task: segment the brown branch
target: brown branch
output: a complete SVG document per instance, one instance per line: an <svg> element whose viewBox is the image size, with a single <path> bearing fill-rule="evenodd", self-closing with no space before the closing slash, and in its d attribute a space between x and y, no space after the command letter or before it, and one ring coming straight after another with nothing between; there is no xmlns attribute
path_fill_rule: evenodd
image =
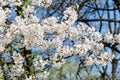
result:
<svg viewBox="0 0 120 80"><path fill-rule="evenodd" d="M95 22L99 21L110 22L116 22L120 23L120 20L107 19L79 19L76 21L87 22Z"/></svg>
<svg viewBox="0 0 120 80"><path fill-rule="evenodd" d="M113 45L110 44L112 43L108 43L102 42L106 48L107 47L108 47L117 52L120 53L120 50L116 48L118 47L115 47L119 44L117 43L116 43Z"/></svg>
<svg viewBox="0 0 120 80"><path fill-rule="evenodd" d="M85 4L86 7L96 10L109 11L111 11L118 10L118 8L107 9L103 8L94 7L86 5Z"/></svg>
<svg viewBox="0 0 120 80"><path fill-rule="evenodd" d="M108 25L110 33L112 33L112 31L111 22L108 22ZM107 9L109 9L109 0L106 0L106 5ZM109 21L110 19L110 13L111 12L107 11L107 16Z"/></svg>
<svg viewBox="0 0 120 80"><path fill-rule="evenodd" d="M101 15L99 10L97 10L98 15L100 19L102 19L104 12L105 11L100 12L102 13ZM100 21L99 32L101 32L103 24L102 21ZM97 8L99 7L97 6L99 5L95 4Z"/></svg>
<svg viewBox="0 0 120 80"><path fill-rule="evenodd" d="M114 34L118 33L117 32L117 23L115 21L114 26ZM118 20L117 19L116 11L114 11L113 15L114 13L114 20ZM114 7L115 9L115 4Z"/></svg>

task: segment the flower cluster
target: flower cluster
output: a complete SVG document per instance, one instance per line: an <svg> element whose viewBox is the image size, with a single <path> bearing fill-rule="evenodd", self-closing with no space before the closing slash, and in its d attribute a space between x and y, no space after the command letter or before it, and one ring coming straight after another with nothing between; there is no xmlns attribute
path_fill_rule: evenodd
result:
<svg viewBox="0 0 120 80"><path fill-rule="evenodd" d="M43 78L47 78L50 73L46 71L42 71L44 72L40 72L36 74L36 76L38 79Z"/></svg>
<svg viewBox="0 0 120 80"><path fill-rule="evenodd" d="M47 7L51 5L52 1L53 0L32 0L31 4L35 6L40 6Z"/></svg>
<svg viewBox="0 0 120 80"><path fill-rule="evenodd" d="M30 77L26 77L25 80L36 80L34 76L28 76Z"/></svg>
<svg viewBox="0 0 120 80"><path fill-rule="evenodd" d="M96 56L99 58L95 58L94 56L87 57L86 60L87 65L98 64L102 64L104 66L105 65L109 65L110 64L110 60L111 62L114 57L115 57L114 54L111 54L107 52L106 52L102 54L99 55L101 56Z"/></svg>
<svg viewBox="0 0 120 80"><path fill-rule="evenodd" d="M112 34L109 33L111 32L107 32L104 37L104 42L110 43L114 42L114 38Z"/></svg>
<svg viewBox="0 0 120 80"><path fill-rule="evenodd" d="M0 7L0 18L1 16L0 22L0 26L4 24L5 22L5 20L7 16L6 15L6 11L2 9L4 8Z"/></svg>
<svg viewBox="0 0 120 80"><path fill-rule="evenodd" d="M43 71L43 69L45 69L46 64L47 66L48 60L43 60L41 56L36 56L36 58L34 60L34 66L36 69L36 71L40 70L37 74L36 72L36 77L39 78L43 77L41 78L48 78L46 77L50 74L49 73L48 71Z"/></svg>
<svg viewBox="0 0 120 80"><path fill-rule="evenodd" d="M103 42L110 43L112 43L112 45L116 43L116 44L120 44L120 33L114 35L109 32L108 32L104 35L103 40Z"/></svg>
<svg viewBox="0 0 120 80"><path fill-rule="evenodd" d="M12 79L13 78L14 80L14 77L19 76L21 76L24 72L23 64L24 60L24 59L20 54L20 53L13 52L13 56L12 57L14 61L15 65L13 65L10 73Z"/></svg>
<svg viewBox="0 0 120 80"><path fill-rule="evenodd" d="M34 63L37 68L38 66L38 69L44 69L44 67L47 63L47 59L46 61L41 58L41 56L37 56L34 60Z"/></svg>
<svg viewBox="0 0 120 80"><path fill-rule="evenodd" d="M77 12L71 7L67 8L64 12L64 16L65 22L66 24L71 25L76 21L77 17Z"/></svg>
<svg viewBox="0 0 120 80"><path fill-rule="evenodd" d="M62 65L63 63L64 65L65 61L66 60L62 59L62 55L60 55L56 53L54 54L49 58L53 61L52 63L52 67L56 68L60 68Z"/></svg>

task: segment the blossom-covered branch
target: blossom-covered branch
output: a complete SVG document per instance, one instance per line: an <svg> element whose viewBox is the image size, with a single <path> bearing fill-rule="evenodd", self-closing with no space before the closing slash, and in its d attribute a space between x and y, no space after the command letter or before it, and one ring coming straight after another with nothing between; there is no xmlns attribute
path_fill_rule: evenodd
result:
<svg viewBox="0 0 120 80"><path fill-rule="evenodd" d="M104 44L105 43L107 43L113 45L117 43L120 44L119 40L120 34L117 34L113 36L112 34L108 33L104 36L100 33L96 31L94 27L90 27L84 24L80 24L75 27L75 26L72 25L76 22L77 18L77 13L74 8L74 6L71 6L66 9L63 13L64 13L63 20L58 19L58 18L53 16L47 18L40 21L38 17L34 14L36 14L35 7L46 7L46 8L51 5L52 1L50 0L31 0L30 2L26 0L26 5L24 1L20 0L9 0L7 1L1 0L0 3L1 4L0 9L0 18L1 16L0 23L0 52L7 53L9 52L12 59L10 60L11 65L9 64L3 59L0 60L3 64L4 65L0 65L0 77L3 78L4 76L2 75L10 76L10 79L24 78L26 80L31 80L35 79L46 78L49 74L49 68L53 67L54 68L61 68L61 66L65 63L67 58L70 56L75 55L80 56L78 57L84 56L91 51L91 55L87 56L85 60L87 66L88 65L96 64L105 65L109 65L111 60L115 57L115 55L111 53L104 50L104 46L108 46ZM10 15L11 10L16 11L16 9L18 13L18 7L15 6L19 6L19 8L21 8L20 14L16 16L14 21L9 24L6 23L6 21ZM45 56L39 55L41 54L36 54L31 51L34 47L38 47ZM10 5L11 9L2 7L6 5ZM7 67L8 72L2 72L6 70L5 64ZM66 43L69 42L69 44ZM48 51L51 50L50 52Z"/></svg>

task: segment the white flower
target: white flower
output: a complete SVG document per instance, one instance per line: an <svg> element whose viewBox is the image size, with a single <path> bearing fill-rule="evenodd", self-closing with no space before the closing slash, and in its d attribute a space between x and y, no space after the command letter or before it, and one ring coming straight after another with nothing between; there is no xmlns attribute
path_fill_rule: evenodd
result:
<svg viewBox="0 0 120 80"><path fill-rule="evenodd" d="M93 26L92 28L88 27L87 32L89 34L93 34L91 33L95 32L95 28Z"/></svg>
<svg viewBox="0 0 120 80"><path fill-rule="evenodd" d="M20 6L22 3L22 1L20 0L7 0L13 3L11 4L12 8L15 4L16 5Z"/></svg>
<svg viewBox="0 0 120 80"><path fill-rule="evenodd" d="M23 65L24 59L20 54L20 53L13 52L13 56L12 57L14 61L15 65L13 65L11 69L10 76L14 78L15 76L19 76L24 73L24 70Z"/></svg>
<svg viewBox="0 0 120 80"><path fill-rule="evenodd" d="M94 64L94 61L92 57L87 57L85 60L85 61L87 65L91 65Z"/></svg>
<svg viewBox="0 0 120 80"><path fill-rule="evenodd" d="M104 42L111 43L115 42L114 41L113 42L114 38L112 34L109 33L111 32L107 32L104 37Z"/></svg>
<svg viewBox="0 0 120 80"><path fill-rule="evenodd" d="M100 54L100 56L101 58L106 60L110 61L116 56L113 54L111 54L107 52L102 53L104 54Z"/></svg>
<svg viewBox="0 0 120 80"><path fill-rule="evenodd" d="M5 6L7 4L7 0L0 0L0 2L1 6Z"/></svg>
<svg viewBox="0 0 120 80"><path fill-rule="evenodd" d="M67 8L64 12L64 16L65 22L67 25L72 25L77 19L77 12L71 7Z"/></svg>
<svg viewBox="0 0 120 80"><path fill-rule="evenodd" d="M99 32L95 32L91 35L93 35L93 39L96 41L98 41L98 42L102 40L102 36Z"/></svg>
<svg viewBox="0 0 120 80"><path fill-rule="evenodd" d="M50 73L46 71L42 71L44 72L40 72L36 74L36 76L38 79L43 78L47 78Z"/></svg>
<svg viewBox="0 0 120 80"><path fill-rule="evenodd" d="M57 69L61 68L61 66L65 63L63 59L62 61L56 62L57 61L53 61L52 67L57 68L59 68Z"/></svg>
<svg viewBox="0 0 120 80"><path fill-rule="evenodd" d="M14 59L15 64L22 64L24 62L24 58L19 54L21 53L16 53L14 50L12 58Z"/></svg>
<svg viewBox="0 0 120 80"><path fill-rule="evenodd" d="M36 77L32 76L26 77L28 76L26 76L25 80L38 80L34 78Z"/></svg>
<svg viewBox="0 0 120 80"><path fill-rule="evenodd" d="M52 1L53 0L42 0L42 1L41 5L45 7L49 7L51 5Z"/></svg>
<svg viewBox="0 0 120 80"><path fill-rule="evenodd" d="M71 40L80 38L79 37L79 33L77 29L78 28L73 27L69 27L68 31L68 35L65 37L67 37Z"/></svg>
<svg viewBox="0 0 120 80"><path fill-rule="evenodd" d="M28 7L23 7L23 11L24 17L28 17L28 15L32 14L30 13L35 13L34 6L26 6Z"/></svg>
<svg viewBox="0 0 120 80"><path fill-rule="evenodd" d="M75 46L75 53L81 55L79 56L84 56L87 52L89 48L89 46L87 49L87 45L77 44Z"/></svg>
<svg viewBox="0 0 120 80"><path fill-rule="evenodd" d="M43 60L42 57L38 56L34 59L34 62L35 66L39 69L43 69L48 62L47 60Z"/></svg>
<svg viewBox="0 0 120 80"><path fill-rule="evenodd" d="M52 0L32 0L31 4L35 6L39 6L46 7L50 6L52 2Z"/></svg>
<svg viewBox="0 0 120 80"><path fill-rule="evenodd" d="M6 15L6 14L2 7L0 7L0 19L1 17L0 22L0 26L4 24L5 23Z"/></svg>

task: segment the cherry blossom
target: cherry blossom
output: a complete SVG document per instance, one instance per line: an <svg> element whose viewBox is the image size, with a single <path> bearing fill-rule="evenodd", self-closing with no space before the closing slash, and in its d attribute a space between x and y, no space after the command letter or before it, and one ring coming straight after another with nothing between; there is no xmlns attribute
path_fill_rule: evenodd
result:
<svg viewBox="0 0 120 80"><path fill-rule="evenodd" d="M120 44L120 34L116 34L114 35L109 33L109 32L104 35L104 36L99 32L96 31L94 27L90 27L87 25L82 23L76 26L78 27L74 27L73 25L77 19L77 13L74 8L73 6L68 7L63 13L63 20L61 20L54 16L46 18L40 21L38 17L34 14L36 14L35 8L37 7L41 8L43 7L47 8L51 5L52 1L53 0L31 0L28 5L23 5L23 7L21 7L24 1L22 0L10 0L6 1L7 0L1 0L0 3L1 4L0 9L0 18L1 16L0 23L0 52L6 53L4 52L10 51L13 62L11 61L12 67L10 64L9 68L10 68L9 72L10 78L14 80L21 76L24 76L25 80L35 80L40 77L45 78L50 74L49 70L46 69L46 66L51 68L61 68L64 63L65 63L67 58L71 57L72 55L76 55L79 57L84 56L89 53L90 55L85 58L86 65L99 64L104 66L105 65L109 65L111 61L115 56L114 54L104 51L104 43L109 43L113 45L116 43ZM8 14L8 10L3 8L8 2L9 1L10 3L10 8L13 9L18 7L22 8L23 16L17 15L16 14L15 20L9 24L7 23L6 22ZM41 50L41 54L36 55L32 54L31 50L36 47L39 47ZM67 40L72 44L72 46L65 44L66 39ZM0 66L0 76L1 78L3 74L1 68L1 64ZM50 35L53 37L52 39L46 38L46 35ZM26 68L30 68L28 70L29 74L25 74ZM48 52L46 52L50 49L54 49L54 51ZM45 51L47 56L48 57L41 56L43 53L45 56ZM33 68L33 72L31 71Z"/></svg>

